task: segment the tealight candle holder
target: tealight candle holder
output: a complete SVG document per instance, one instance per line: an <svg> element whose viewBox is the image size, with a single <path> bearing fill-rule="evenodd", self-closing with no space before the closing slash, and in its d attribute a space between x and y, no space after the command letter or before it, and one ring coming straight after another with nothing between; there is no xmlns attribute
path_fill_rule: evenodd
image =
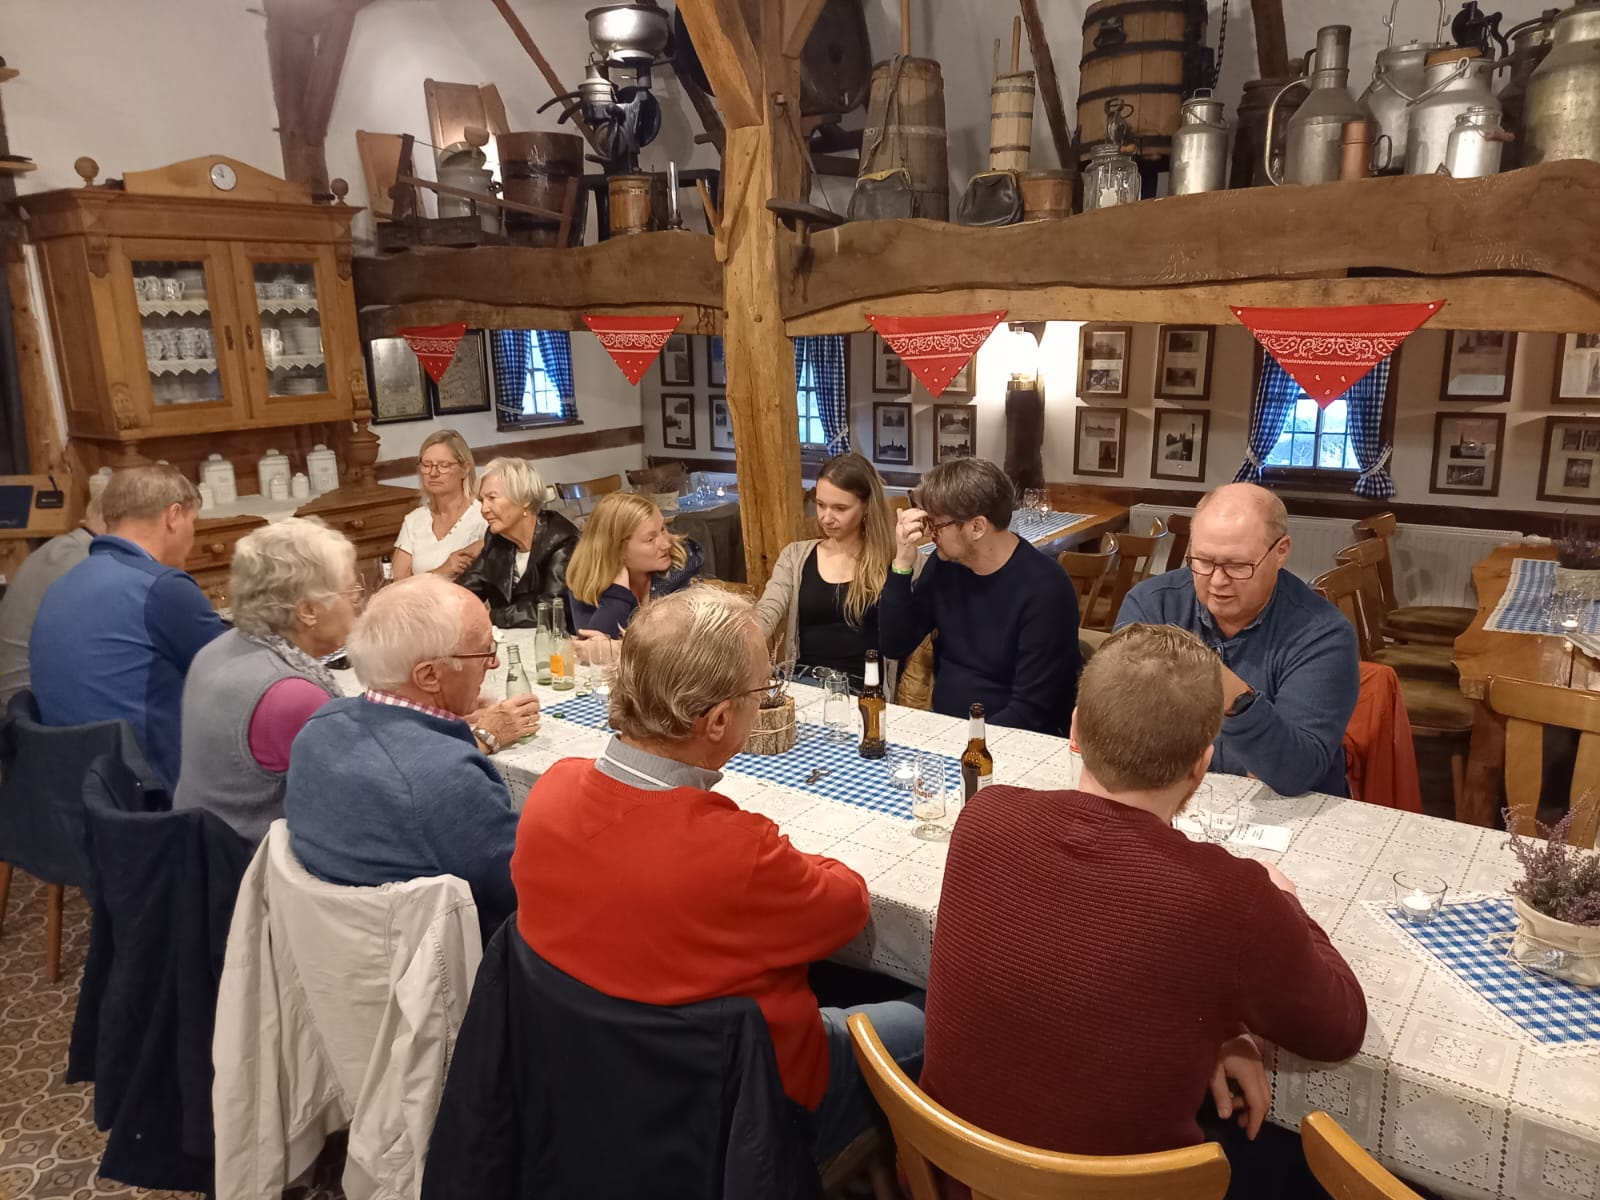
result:
<svg viewBox="0 0 1600 1200"><path fill-rule="evenodd" d="M912 791L915 781L915 758L909 754L891 752L887 763L891 785L897 790Z"/></svg>
<svg viewBox="0 0 1600 1200"><path fill-rule="evenodd" d="M1394 873L1395 908L1402 918L1413 924L1429 924L1436 918L1442 906L1448 885L1440 877L1418 873L1402 871Z"/></svg>

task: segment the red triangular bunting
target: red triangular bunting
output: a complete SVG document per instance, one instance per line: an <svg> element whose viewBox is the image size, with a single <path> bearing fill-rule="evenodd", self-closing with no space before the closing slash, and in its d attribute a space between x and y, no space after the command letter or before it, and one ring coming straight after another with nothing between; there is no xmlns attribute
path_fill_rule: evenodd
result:
<svg viewBox="0 0 1600 1200"><path fill-rule="evenodd" d="M682 320L682 316L591 316L586 314L581 317L632 384L637 385Z"/></svg>
<svg viewBox="0 0 1600 1200"><path fill-rule="evenodd" d="M1347 392L1443 306L1441 302L1308 308L1231 308L1235 315L1247 326L1264 348L1319 406L1323 408Z"/></svg>
<svg viewBox="0 0 1600 1200"><path fill-rule="evenodd" d="M1007 313L1001 312L929 317L898 317L867 314L867 319L934 397L939 397L955 376L972 358Z"/></svg>
<svg viewBox="0 0 1600 1200"><path fill-rule="evenodd" d="M438 383L450 365L467 329L465 321L438 326L402 328L397 331L409 344L431 378Z"/></svg>

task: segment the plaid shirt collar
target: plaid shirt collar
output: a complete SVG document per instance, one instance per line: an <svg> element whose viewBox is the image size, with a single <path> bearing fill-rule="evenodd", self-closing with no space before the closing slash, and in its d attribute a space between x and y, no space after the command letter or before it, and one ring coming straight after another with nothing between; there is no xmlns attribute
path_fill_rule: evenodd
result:
<svg viewBox="0 0 1600 1200"><path fill-rule="evenodd" d="M364 699L373 703L407 709L445 720L464 721L461 715L436 707L420 704L397 694L379 689L369 688L364 694Z"/></svg>

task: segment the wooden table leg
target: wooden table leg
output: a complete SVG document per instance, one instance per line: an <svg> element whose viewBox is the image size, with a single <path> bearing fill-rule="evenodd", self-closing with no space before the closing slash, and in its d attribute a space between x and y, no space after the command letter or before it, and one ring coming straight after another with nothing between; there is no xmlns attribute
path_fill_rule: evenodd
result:
<svg viewBox="0 0 1600 1200"><path fill-rule="evenodd" d="M1496 818L1504 803L1503 790L1506 738L1505 719L1492 712L1484 701L1477 699L1474 703L1474 719L1464 785L1457 804L1456 820L1491 828L1497 824Z"/></svg>

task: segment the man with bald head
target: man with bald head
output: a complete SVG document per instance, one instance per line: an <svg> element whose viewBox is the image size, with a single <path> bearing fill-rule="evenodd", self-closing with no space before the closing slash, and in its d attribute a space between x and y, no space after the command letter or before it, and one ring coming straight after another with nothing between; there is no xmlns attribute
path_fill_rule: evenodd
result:
<svg viewBox="0 0 1600 1200"><path fill-rule="evenodd" d="M1186 567L1143 581L1128 594L1117 617L1116 626L1138 623L1175 625L1197 634L1220 655L1223 665L1225 715L1211 770L1252 775L1285 796L1311 791L1348 796L1342 740L1359 691L1359 657L1354 627L1331 605L1284 568L1290 551L1286 509L1276 494L1254 484L1235 483L1210 492L1196 509Z"/></svg>

